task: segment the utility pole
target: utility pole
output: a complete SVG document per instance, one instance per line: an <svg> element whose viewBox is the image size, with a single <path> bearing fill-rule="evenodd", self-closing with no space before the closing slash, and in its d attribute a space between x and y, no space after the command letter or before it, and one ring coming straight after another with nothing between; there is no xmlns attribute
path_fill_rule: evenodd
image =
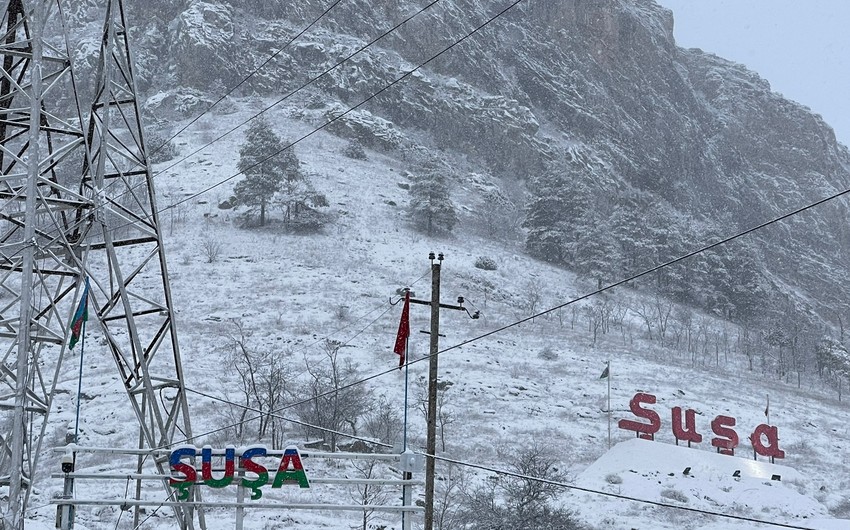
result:
<svg viewBox="0 0 850 530"><path fill-rule="evenodd" d="M444 258L442 252L437 256L435 264L435 256L432 251L428 256L431 261L432 283L431 301L410 298L410 303L431 306L428 393L426 445L425 498L424 530L433 530L435 469L437 400L439 335L439 316L441 308L448 309L466 311L471 318L477 319L479 315L478 311L471 313L462 305L464 301L463 297L458 297L458 305L440 304L440 280L441 264Z"/></svg>

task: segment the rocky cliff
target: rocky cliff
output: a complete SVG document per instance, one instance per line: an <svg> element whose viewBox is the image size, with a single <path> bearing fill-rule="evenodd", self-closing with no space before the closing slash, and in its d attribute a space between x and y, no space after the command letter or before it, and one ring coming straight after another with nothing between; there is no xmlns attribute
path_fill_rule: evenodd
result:
<svg viewBox="0 0 850 530"><path fill-rule="evenodd" d="M567 232L586 232L589 226L605 227L598 237L609 240L604 274L586 271L602 280L615 280L763 222L850 186L850 155L819 116L771 91L768 82L740 65L695 49L680 49L673 40L673 14L649 0L568 0L549 2L528 0L333 126L333 131L392 154L413 147L426 148L479 173L489 173L494 182L529 182L565 160L593 194L592 214L580 224L561 222ZM147 109L163 121L175 111L197 112L197 108L177 102L213 100L278 50L280 54L239 90L241 94L283 96L368 43L425 5L407 0L344 0L313 29L283 50L289 39L324 10L326 2L160 0L136 3L131 10L145 93L156 97ZM829 320L847 308L850 232L845 223L847 200L839 199L760 231L645 282L683 300L742 321L781 316ZM317 81L298 98L304 119L318 122L360 102L474 29L509 4L472 0L442 0ZM77 8L73 15L79 25L90 19L92 9ZM580 256L566 252L562 265L579 268Z"/></svg>

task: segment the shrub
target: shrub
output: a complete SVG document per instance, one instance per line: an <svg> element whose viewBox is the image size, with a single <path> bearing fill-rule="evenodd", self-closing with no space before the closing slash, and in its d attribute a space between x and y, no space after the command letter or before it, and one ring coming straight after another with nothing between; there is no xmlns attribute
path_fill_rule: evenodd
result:
<svg viewBox="0 0 850 530"><path fill-rule="evenodd" d="M538 355L539 358L546 361L554 361L558 359L558 353L554 351L551 347L547 346L542 349Z"/></svg>
<svg viewBox="0 0 850 530"><path fill-rule="evenodd" d="M148 132L146 140L146 145L149 158L152 163L159 163L168 161L176 158L179 154L179 150L173 141L169 140L166 136L158 132Z"/></svg>
<svg viewBox="0 0 850 530"><path fill-rule="evenodd" d="M349 158L357 160L367 160L367 155L363 147L359 144L355 142L349 142L346 147L342 150L343 155Z"/></svg>
<svg viewBox="0 0 850 530"><path fill-rule="evenodd" d="M495 260L487 256L481 256L476 259L474 266L479 269L491 271L498 268Z"/></svg>
<svg viewBox="0 0 850 530"><path fill-rule="evenodd" d="M217 238L209 237L205 238L202 244L207 263L213 263L217 262L221 252L222 248L222 244Z"/></svg>
<svg viewBox="0 0 850 530"><path fill-rule="evenodd" d="M678 490L674 489L666 489L661 492L661 497L677 501L683 503L689 502L688 496L682 492Z"/></svg>
<svg viewBox="0 0 850 530"><path fill-rule="evenodd" d="M607 483L617 485L617 484L621 484L623 483L623 479L617 474L613 473L606 475L605 479Z"/></svg>

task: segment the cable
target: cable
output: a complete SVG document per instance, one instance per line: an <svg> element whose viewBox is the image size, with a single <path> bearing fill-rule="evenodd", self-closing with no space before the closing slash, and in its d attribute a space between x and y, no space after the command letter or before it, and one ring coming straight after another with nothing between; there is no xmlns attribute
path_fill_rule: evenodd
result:
<svg viewBox="0 0 850 530"><path fill-rule="evenodd" d="M440 1L441 0L432 0L431 2L393 27L325 70L321 73L311 78L294 90L290 92L283 97L246 120L240 123L223 134L214 139L153 175L154 178L173 168L221 140L256 118L283 102L287 100L305 88L373 45ZM250 169L262 163L288 149L298 142L295 142L262 161L246 169Z"/></svg>
<svg viewBox="0 0 850 530"><path fill-rule="evenodd" d="M590 494L606 496L613 498L692 512L711 516L801 530L817 530L810 528L762 520L676 505L632 497L625 495L586 488L558 481L498 469L491 467L437 455L430 455L426 453L416 452L426 457L431 456L437 460L486 471L501 475L553 485ZM275 414L265 414L255 408L243 405L199 391L186 387L187 391L230 405L298 424L307 426L321 431L327 432L389 448L391 445L370 439L288 418Z"/></svg>
<svg viewBox="0 0 850 530"><path fill-rule="evenodd" d="M317 133L361 107L402 81L406 79L423 67L429 64L480 31L524 0L514 0L511 4L465 35L425 61L388 84L379 90L345 111L304 135L267 157L225 179L179 201L160 211L171 208L195 198L214 189L223 184L264 163ZM436 0L427 7L440 0ZM168 169L175 166L171 165Z"/></svg>
<svg viewBox="0 0 850 530"><path fill-rule="evenodd" d="M118 529L121 519L125 511L123 507L119 507L119 514L116 522L115 529L116 530ZM128 496L130 481L130 476L128 475L125 488L124 499L126 502Z"/></svg>
<svg viewBox="0 0 850 530"><path fill-rule="evenodd" d="M152 517L163 507L164 503L169 501L179 490L175 489L163 500L163 504L158 505L156 508L141 521L139 523L133 530L138 530L146 521Z"/></svg>
<svg viewBox="0 0 850 530"><path fill-rule="evenodd" d="M281 48L276 51L250 73L240 81L200 114L189 122L160 145L148 154L151 155L159 151L194 124L202 117L208 113L237 89L254 76L270 62L286 49L296 40L306 33L340 3L343 0L336 0L317 18L293 37Z"/></svg>
<svg viewBox="0 0 850 530"><path fill-rule="evenodd" d="M798 530L818 530L813 528L769 521L699 509L631 497L625 495L595 490L553 480L521 474L472 463L435 455L425 455L424 456L459 465L478 469L502 475L544 483L590 494L606 496L623 500L627 500L656 506L669 508L718 517L753 523L765 524L783 528L788 528Z"/></svg>
<svg viewBox="0 0 850 530"><path fill-rule="evenodd" d="M207 192L270 160L355 110L408 76L472 34L472 32L443 51L391 83L356 106L349 109L343 113L267 157L208 188L166 207L156 210L158 214L174 208ZM392 28L323 72L276 102L200 148L167 167L151 175L151 180L162 174L230 134L252 120L289 98L313 82L342 64L408 22L441 0L432 0L430 3ZM113 202L149 183L146 181L119 194L110 198L108 202ZM79 228L85 220L81 219L70 225L70 228ZM117 230L133 224L126 223L111 229ZM107 185L106 190L120 181L114 180ZM89 210L92 214L102 206ZM489 24L495 17L487 21L484 25ZM473 33L481 29L482 25L475 29Z"/></svg>
<svg viewBox="0 0 850 530"><path fill-rule="evenodd" d="M392 448L393 446L382 442L348 433L289 418L280 415L272 412L265 412L250 406L236 403L226 399L208 394L188 387L184 387L186 391L217 401L246 410L260 414L262 416L268 416L329 433L336 434L351 439L358 440L388 448ZM247 422L252 420L244 420Z"/></svg>
<svg viewBox="0 0 850 530"><path fill-rule="evenodd" d="M433 355L438 355L461 347L506 330L541 316L586 299L662 269L711 249L732 241L793 216L850 193L850 188L804 206L721 240L703 247L641 272L583 295L551 308L464 341L431 354L412 360L408 358L406 365L415 364L429 359ZM398 371L397 367L382 371L339 388L334 391L343 390ZM328 392L306 400L283 407L274 412L279 412L332 393ZM212 434L231 427L232 425L195 436L195 438Z"/></svg>

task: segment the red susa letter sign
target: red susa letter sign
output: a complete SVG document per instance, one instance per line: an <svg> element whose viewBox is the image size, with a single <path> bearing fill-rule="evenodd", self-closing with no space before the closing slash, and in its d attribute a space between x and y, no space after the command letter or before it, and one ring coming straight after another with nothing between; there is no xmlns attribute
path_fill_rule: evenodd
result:
<svg viewBox="0 0 850 530"><path fill-rule="evenodd" d="M655 435L661 428L661 418L654 410L641 406L656 404L656 396L639 392L630 400L630 411L638 418L649 421L645 422L623 419L618 422L619 428L635 432L639 438L654 440ZM735 430L736 418L719 414L711 422L711 429L715 436L711 440L711 444L721 454L734 455L735 448L739 446L739 436ZM779 439L777 427L760 423L749 437L753 447L755 454L771 458L784 458L785 454L779 447ZM672 431L677 443L681 440L687 441L689 446L693 443L701 443L703 436L697 432L695 416L696 412L692 409L685 410L683 423L683 409L675 406L672 410Z"/></svg>

